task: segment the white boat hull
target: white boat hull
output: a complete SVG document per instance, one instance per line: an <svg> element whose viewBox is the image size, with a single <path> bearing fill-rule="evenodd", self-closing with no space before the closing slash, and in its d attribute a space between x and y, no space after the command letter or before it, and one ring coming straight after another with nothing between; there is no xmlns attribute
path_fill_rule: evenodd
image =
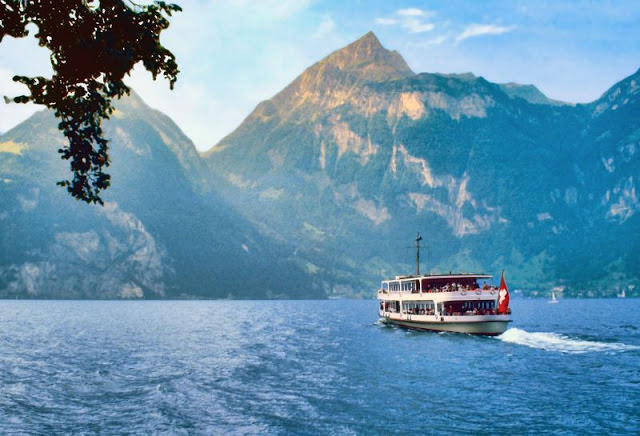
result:
<svg viewBox="0 0 640 436"><path fill-rule="evenodd" d="M425 317L416 317L400 318L389 316L382 316L381 321L384 323L415 330L462 333L479 335L496 336L505 332L511 320L509 316L493 315L495 316L467 316L463 317L447 316L437 318L433 316L427 316L433 320L413 319L414 318L427 318Z"/></svg>

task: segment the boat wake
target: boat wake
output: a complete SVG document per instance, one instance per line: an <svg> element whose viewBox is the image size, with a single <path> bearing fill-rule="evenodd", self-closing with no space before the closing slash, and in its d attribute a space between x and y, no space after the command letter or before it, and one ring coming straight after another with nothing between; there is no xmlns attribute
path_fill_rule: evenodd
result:
<svg viewBox="0 0 640 436"><path fill-rule="evenodd" d="M567 336L555 333L545 332L529 332L516 328L511 328L496 338L505 342L518 344L534 348L565 353L578 354L592 352L621 352L635 350L639 350L640 346L630 345L622 343L613 343L574 339Z"/></svg>

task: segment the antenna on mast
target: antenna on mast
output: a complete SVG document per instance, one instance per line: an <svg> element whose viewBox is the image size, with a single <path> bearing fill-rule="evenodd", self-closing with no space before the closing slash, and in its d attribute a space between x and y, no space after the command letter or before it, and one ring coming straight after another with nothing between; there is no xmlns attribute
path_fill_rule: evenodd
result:
<svg viewBox="0 0 640 436"><path fill-rule="evenodd" d="M420 274L420 242L422 238L419 232L417 232L416 240L416 275L419 276Z"/></svg>

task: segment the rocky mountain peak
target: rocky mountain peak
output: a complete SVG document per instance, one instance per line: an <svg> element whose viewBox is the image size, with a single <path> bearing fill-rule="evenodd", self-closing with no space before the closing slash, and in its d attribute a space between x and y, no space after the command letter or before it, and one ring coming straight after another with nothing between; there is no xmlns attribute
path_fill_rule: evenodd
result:
<svg viewBox="0 0 640 436"><path fill-rule="evenodd" d="M398 79L410 76L415 74L410 68L402 57L398 52L385 49L380 42L374 33L370 31L366 34L354 42L334 52L319 63L332 65L343 71L351 72L356 74L361 78L368 80L377 81Z"/></svg>
<svg viewBox="0 0 640 436"><path fill-rule="evenodd" d="M356 41L336 51L308 68L289 85L272 99L261 103L250 117L265 120L277 115L282 119L287 119L302 107L307 107L304 111L307 115L340 106L355 98L352 92L361 88L355 84L392 81L407 78L415 75L399 53L385 49L373 32L369 32Z"/></svg>

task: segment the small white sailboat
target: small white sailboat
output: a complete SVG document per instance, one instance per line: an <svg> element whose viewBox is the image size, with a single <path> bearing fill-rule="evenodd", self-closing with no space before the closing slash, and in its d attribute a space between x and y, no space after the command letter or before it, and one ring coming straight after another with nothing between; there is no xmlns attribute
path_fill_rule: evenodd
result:
<svg viewBox="0 0 640 436"><path fill-rule="evenodd" d="M626 293L626 289L627 289L632 293L635 288L635 285L629 285L625 288L622 288L621 292L617 294L617 297L620 298L625 298L627 297Z"/></svg>
<svg viewBox="0 0 640 436"><path fill-rule="evenodd" d="M558 293L563 291L564 289L564 287L560 286L555 286L557 287L553 287L551 291L551 299L547 302L554 304L559 302L558 298L557 300L557 295Z"/></svg>

